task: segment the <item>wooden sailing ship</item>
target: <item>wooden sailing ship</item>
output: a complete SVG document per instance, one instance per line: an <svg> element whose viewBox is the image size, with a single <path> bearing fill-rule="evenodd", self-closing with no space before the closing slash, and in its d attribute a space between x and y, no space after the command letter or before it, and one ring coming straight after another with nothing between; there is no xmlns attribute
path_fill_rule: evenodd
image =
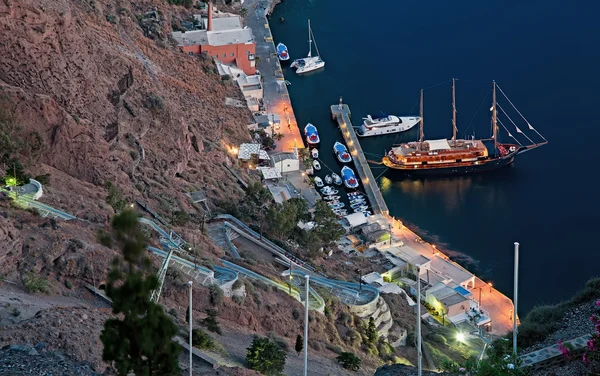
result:
<svg viewBox="0 0 600 376"><path fill-rule="evenodd" d="M452 78L453 139L424 140L423 91L421 89L420 102L420 112L419 141L411 142L395 145L383 158L382 163L391 169L403 171L412 175L445 175L462 174L494 170L511 164L517 155L546 144L547 140L533 128L510 101L499 87L500 91L521 117L527 122L528 128L536 133L544 141L536 143L522 132L498 104L496 98L497 84L493 81L492 104L490 110L492 114L492 139L481 140L475 139L457 139L456 107L455 92L455 80ZM515 127L518 133L522 134L532 143L528 145L522 145L499 120L497 110L498 106ZM498 141L498 125L499 121L516 143L502 143ZM485 142L489 142L491 146L486 146Z"/></svg>

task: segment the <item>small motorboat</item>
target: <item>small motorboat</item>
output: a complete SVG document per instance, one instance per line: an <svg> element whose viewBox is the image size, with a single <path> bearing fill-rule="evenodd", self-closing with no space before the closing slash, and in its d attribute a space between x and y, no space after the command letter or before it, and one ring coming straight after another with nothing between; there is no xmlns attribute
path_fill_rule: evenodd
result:
<svg viewBox="0 0 600 376"><path fill-rule="evenodd" d="M362 201L366 200L366 197L362 196L348 196L348 199L351 201L357 201L364 200Z"/></svg>
<svg viewBox="0 0 600 376"><path fill-rule="evenodd" d="M350 192L346 194L349 196L363 196L363 193L358 191L354 191L356 192Z"/></svg>
<svg viewBox="0 0 600 376"><path fill-rule="evenodd" d="M344 183L345 186L352 189L357 188L359 184L357 180L353 170L350 168L346 166L344 166L341 171L342 176Z"/></svg>
<svg viewBox="0 0 600 376"><path fill-rule="evenodd" d="M291 82L287 80L284 81L284 82L286 86L290 86L291 84Z"/></svg>
<svg viewBox="0 0 600 376"><path fill-rule="evenodd" d="M323 193L325 195L334 195L338 193L338 190L332 188L328 186L322 189L321 188L321 193Z"/></svg>
<svg viewBox="0 0 600 376"><path fill-rule="evenodd" d="M363 215L366 217L368 217L372 215L371 211L363 211Z"/></svg>
<svg viewBox="0 0 600 376"><path fill-rule="evenodd" d="M313 148L312 150L311 148L311 155L313 159L317 159L319 158L319 154L318 149Z"/></svg>
<svg viewBox="0 0 600 376"><path fill-rule="evenodd" d="M322 187L324 186L323 181L320 177L316 176L314 177L314 181L317 187Z"/></svg>
<svg viewBox="0 0 600 376"><path fill-rule="evenodd" d="M332 184L333 182L333 180L330 175L326 175L324 179L325 183L328 184Z"/></svg>
<svg viewBox="0 0 600 376"><path fill-rule="evenodd" d="M320 143L320 138L316 127L310 123L309 123L305 126L304 131L307 143L310 145L316 145Z"/></svg>
<svg viewBox="0 0 600 376"><path fill-rule="evenodd" d="M287 47L282 43L279 43L276 48L277 50L277 54L280 61L288 61L290 58Z"/></svg>
<svg viewBox="0 0 600 376"><path fill-rule="evenodd" d="M368 206L361 206L359 207L354 208L352 209L356 212L363 212L369 209Z"/></svg>
<svg viewBox="0 0 600 376"><path fill-rule="evenodd" d="M340 176L335 173L332 173L331 176L333 180L333 182L337 185L342 185L343 182Z"/></svg>
<svg viewBox="0 0 600 376"><path fill-rule="evenodd" d="M346 205L344 203L340 202L337 203L329 206L333 209L342 208Z"/></svg>
<svg viewBox="0 0 600 376"><path fill-rule="evenodd" d="M323 197L324 200L339 200L340 198L340 196L330 195L328 195Z"/></svg>
<svg viewBox="0 0 600 376"><path fill-rule="evenodd" d="M321 170L321 166L319 162L317 160L313 160L312 165L314 169L318 171L319 170Z"/></svg>
<svg viewBox="0 0 600 376"><path fill-rule="evenodd" d="M352 203L351 202L350 207L354 209L356 208L359 208L367 205L364 204L366 203Z"/></svg>
<svg viewBox="0 0 600 376"><path fill-rule="evenodd" d="M357 204L364 203L367 201L364 199L359 199L357 200L349 200L351 204Z"/></svg>
<svg viewBox="0 0 600 376"><path fill-rule="evenodd" d="M352 159L345 145L339 142L336 142L333 147L333 150L338 160L342 163L348 163L352 161Z"/></svg>

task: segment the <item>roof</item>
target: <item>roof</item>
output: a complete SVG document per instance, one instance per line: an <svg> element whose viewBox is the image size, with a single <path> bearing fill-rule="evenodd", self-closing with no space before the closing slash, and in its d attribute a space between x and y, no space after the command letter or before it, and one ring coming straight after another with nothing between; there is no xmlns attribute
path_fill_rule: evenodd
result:
<svg viewBox="0 0 600 376"><path fill-rule="evenodd" d="M237 44L245 44L254 42L253 34L251 29L235 29L237 30L217 31L211 31L207 32L208 40L208 44L212 46L221 46Z"/></svg>
<svg viewBox="0 0 600 376"><path fill-rule="evenodd" d="M454 294L439 300L440 302L446 306L452 306L466 301L469 300L460 294L456 293Z"/></svg>
<svg viewBox="0 0 600 376"><path fill-rule="evenodd" d="M198 191L194 192L188 193L188 195L192 200L192 202L196 203L204 201L207 199L206 195L201 191Z"/></svg>
<svg viewBox="0 0 600 376"><path fill-rule="evenodd" d="M202 45L221 46L237 44L243 44L252 43L254 39L251 29L246 28L244 29L239 29L220 31L197 30L185 32L173 32L172 37L177 41L180 46L185 45Z"/></svg>
<svg viewBox="0 0 600 376"><path fill-rule="evenodd" d="M282 176L278 169L273 168L269 167L260 167L258 168L262 173L264 179L278 179L282 177Z"/></svg>
<svg viewBox="0 0 600 376"><path fill-rule="evenodd" d="M261 150L261 145L257 143L245 143L240 145L238 155L238 159L248 160L252 158L253 155L259 155Z"/></svg>
<svg viewBox="0 0 600 376"><path fill-rule="evenodd" d="M280 204L289 199L293 197L292 195L286 186L282 185L276 185L268 184L267 187L272 195L275 202Z"/></svg>
<svg viewBox="0 0 600 376"><path fill-rule="evenodd" d="M218 18L212 17L212 31L222 31L236 29L243 29L240 21L240 17L237 16L233 17L222 17Z"/></svg>
<svg viewBox="0 0 600 376"><path fill-rule="evenodd" d="M443 150L447 150L451 149L450 145L446 139L440 139L438 140L430 140L426 141L429 145L429 149L430 151Z"/></svg>
<svg viewBox="0 0 600 376"><path fill-rule="evenodd" d="M367 220L363 213L358 212L360 213L353 213L346 216L345 217L351 227L356 227L361 225L367 222Z"/></svg>
<svg viewBox="0 0 600 376"><path fill-rule="evenodd" d="M380 281L383 282L383 277L379 274L375 272L372 272L368 274L362 276L362 280L367 284L370 284L376 282L381 284Z"/></svg>
<svg viewBox="0 0 600 376"><path fill-rule="evenodd" d="M282 153L278 153L271 155L271 159L272 158L274 163L275 163L290 159L297 159L294 153L286 152L280 152Z"/></svg>
<svg viewBox="0 0 600 376"><path fill-rule="evenodd" d="M463 284L473 279L474 275L466 270L451 262L447 260L440 257L434 257L431 261L431 268L453 280L456 284Z"/></svg>
<svg viewBox="0 0 600 376"><path fill-rule="evenodd" d="M431 261L426 257L422 255L420 255L408 261L414 265L419 266L427 264L427 263Z"/></svg>

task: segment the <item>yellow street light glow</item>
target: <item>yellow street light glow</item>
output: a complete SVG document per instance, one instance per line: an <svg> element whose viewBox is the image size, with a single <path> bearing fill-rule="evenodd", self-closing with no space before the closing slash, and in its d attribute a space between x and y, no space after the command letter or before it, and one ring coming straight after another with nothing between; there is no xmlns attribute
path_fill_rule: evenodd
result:
<svg viewBox="0 0 600 376"><path fill-rule="evenodd" d="M6 185L9 186L16 186L17 184L17 179L13 177L9 178L7 178L6 181Z"/></svg>

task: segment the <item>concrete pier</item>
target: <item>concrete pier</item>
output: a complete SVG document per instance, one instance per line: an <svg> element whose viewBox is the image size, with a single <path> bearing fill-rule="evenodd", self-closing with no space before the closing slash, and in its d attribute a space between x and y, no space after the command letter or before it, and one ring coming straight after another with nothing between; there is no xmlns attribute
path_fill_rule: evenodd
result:
<svg viewBox="0 0 600 376"><path fill-rule="evenodd" d="M377 182L372 173L361 147L351 122L350 116L351 116L349 106L340 102L340 104L332 105L331 108L332 118L337 121L340 130L344 138L346 145L350 152L355 164L356 169L372 208L373 215L381 214L389 216L389 210L378 187Z"/></svg>

